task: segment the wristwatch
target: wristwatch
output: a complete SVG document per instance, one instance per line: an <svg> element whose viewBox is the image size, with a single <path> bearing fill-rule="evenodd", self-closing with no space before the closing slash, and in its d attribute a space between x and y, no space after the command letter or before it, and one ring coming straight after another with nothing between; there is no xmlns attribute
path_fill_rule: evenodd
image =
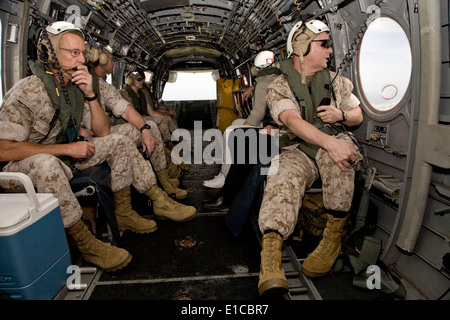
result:
<svg viewBox="0 0 450 320"><path fill-rule="evenodd" d="M90 102L96 100L98 96L97 95L95 92L93 97L87 97L85 96L84 98L85 100Z"/></svg>
<svg viewBox="0 0 450 320"><path fill-rule="evenodd" d="M340 122L343 122L347 120L347 113L345 111L341 110L343 115L343 120Z"/></svg>
<svg viewBox="0 0 450 320"><path fill-rule="evenodd" d="M150 129L151 131L151 129L150 125L146 124L144 124L140 129L141 132L146 129Z"/></svg>

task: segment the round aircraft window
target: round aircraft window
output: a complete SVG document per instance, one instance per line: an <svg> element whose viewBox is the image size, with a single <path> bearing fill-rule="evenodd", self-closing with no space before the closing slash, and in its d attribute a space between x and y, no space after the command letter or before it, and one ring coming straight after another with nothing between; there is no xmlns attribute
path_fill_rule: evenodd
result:
<svg viewBox="0 0 450 320"><path fill-rule="evenodd" d="M382 17L373 21L368 27L362 39L359 55L359 66L358 66L360 86L364 97L369 106L377 111L382 112L388 111L395 107L401 100L406 93L410 80L412 69L412 59L411 48L407 36L401 26L395 21L389 18Z"/></svg>

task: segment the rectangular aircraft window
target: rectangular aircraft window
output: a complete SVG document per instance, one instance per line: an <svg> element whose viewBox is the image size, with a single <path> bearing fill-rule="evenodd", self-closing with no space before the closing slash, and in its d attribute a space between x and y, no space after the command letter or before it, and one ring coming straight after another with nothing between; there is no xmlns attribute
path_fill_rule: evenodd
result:
<svg viewBox="0 0 450 320"><path fill-rule="evenodd" d="M217 92L216 81L214 81L211 71L205 72L177 72L176 81L172 83L166 82L164 90L162 100L167 101L181 101L204 100L216 100L217 96Z"/></svg>

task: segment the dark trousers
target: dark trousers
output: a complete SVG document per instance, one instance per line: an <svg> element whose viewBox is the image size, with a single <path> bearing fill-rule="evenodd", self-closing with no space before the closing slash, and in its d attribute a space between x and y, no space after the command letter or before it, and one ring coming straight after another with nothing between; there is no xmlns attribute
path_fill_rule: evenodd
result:
<svg viewBox="0 0 450 320"><path fill-rule="evenodd" d="M278 144L274 137L266 134L259 134L259 128L244 128L237 128L229 137L229 149L231 153L232 164L226 178L224 185L221 190L221 194L227 202L231 203L239 192L246 190L242 188L245 181L256 164L263 166L269 166L272 157L278 154ZM235 139L240 139L237 143ZM260 147L264 144L264 148Z"/></svg>
<svg viewBox="0 0 450 320"><path fill-rule="evenodd" d="M270 166L270 160L279 152L278 143L273 136L260 134L256 134L257 142L251 140L245 141L246 151L245 160L234 145L229 147L233 152L233 161L220 194L224 197L226 202L231 203L230 208L225 217L225 222L235 236L239 235L252 209L258 210L261 203L264 191L264 185L267 170ZM256 151L255 145L260 146L260 142L266 146L263 151L259 146ZM256 130L257 133L259 129L251 128L246 128L243 130Z"/></svg>
<svg viewBox="0 0 450 320"><path fill-rule="evenodd" d="M237 237L245 224L249 215L252 210L257 210L258 212L261 204L264 192L264 184L266 180L266 175L261 173L262 168L268 168L271 164L266 164L264 165L259 163L251 166L252 168L241 187L236 193L237 193L233 200L229 210L224 218L227 225L233 234Z"/></svg>

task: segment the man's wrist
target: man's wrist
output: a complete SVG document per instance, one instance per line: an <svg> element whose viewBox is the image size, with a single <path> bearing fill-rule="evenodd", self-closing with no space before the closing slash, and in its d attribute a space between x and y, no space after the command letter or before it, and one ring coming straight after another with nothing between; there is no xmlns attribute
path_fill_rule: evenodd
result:
<svg viewBox="0 0 450 320"><path fill-rule="evenodd" d="M147 129L151 130L151 129L150 125L146 124L145 124L140 128L140 132L144 131L143 130Z"/></svg>
<svg viewBox="0 0 450 320"><path fill-rule="evenodd" d="M341 109L342 115L342 120L339 122L345 122L347 119L347 113Z"/></svg>
<svg viewBox="0 0 450 320"><path fill-rule="evenodd" d="M83 98L87 101L92 101L96 100L98 96L97 95L95 92L93 96L86 96Z"/></svg>

